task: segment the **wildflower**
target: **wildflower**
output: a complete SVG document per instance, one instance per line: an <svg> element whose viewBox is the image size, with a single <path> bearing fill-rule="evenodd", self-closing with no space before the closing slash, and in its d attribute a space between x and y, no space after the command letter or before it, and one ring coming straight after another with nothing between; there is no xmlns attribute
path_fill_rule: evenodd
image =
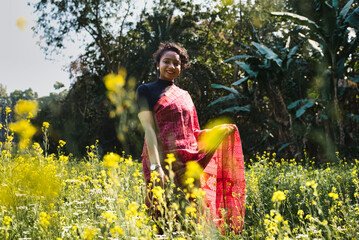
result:
<svg viewBox="0 0 359 240"><path fill-rule="evenodd" d="M10 217L6 216L4 216L3 221L3 223L7 226L5 227L9 228L10 224L12 221L12 219Z"/></svg>
<svg viewBox="0 0 359 240"><path fill-rule="evenodd" d="M19 121L14 123L10 123L9 127L11 131L19 135L20 137L20 147L22 148L26 148L28 145L31 139L36 132L36 128L33 126L31 124L28 120L23 119Z"/></svg>
<svg viewBox="0 0 359 240"><path fill-rule="evenodd" d="M92 228L93 227L89 228L86 228L83 234L84 239L92 240L93 239L96 237L98 230L96 228Z"/></svg>
<svg viewBox="0 0 359 240"><path fill-rule="evenodd" d="M159 186L158 186L156 187L151 190L153 193L155 198L159 200L162 200L163 196L163 193L166 191L163 189Z"/></svg>
<svg viewBox="0 0 359 240"><path fill-rule="evenodd" d="M120 161L120 156L118 154L114 153L111 152L111 153L106 154L104 157L103 165L106 167L115 168L119 167L118 166L118 162Z"/></svg>
<svg viewBox="0 0 359 240"><path fill-rule="evenodd" d="M22 117L31 118L36 116L38 109L38 104L36 101L26 100L19 100L15 106L14 109L14 111L18 117Z"/></svg>
<svg viewBox="0 0 359 240"><path fill-rule="evenodd" d="M32 146L32 148L38 152L39 154L43 153L43 151L39 143L35 142Z"/></svg>
<svg viewBox="0 0 359 240"><path fill-rule="evenodd" d="M166 163L170 164L176 160L174 156L174 154L170 153L171 154L167 154L167 159L166 157L165 162L168 162Z"/></svg>
<svg viewBox="0 0 359 240"><path fill-rule="evenodd" d="M40 212L40 223L43 227L47 228L49 226L50 222L50 217L51 219L50 215L44 212Z"/></svg>
<svg viewBox="0 0 359 240"><path fill-rule="evenodd" d="M186 206L186 215L190 215L189 214L195 218L196 218L197 214L196 215L197 210L196 208L192 206L188 206L187 208Z"/></svg>
<svg viewBox="0 0 359 240"><path fill-rule="evenodd" d="M23 31L25 28L27 24L27 20L23 17L22 16L18 18L16 22L17 27L21 30Z"/></svg>
<svg viewBox="0 0 359 240"><path fill-rule="evenodd" d="M110 229L110 232L114 235L115 234L124 235L124 232L122 228L116 225L115 227L114 225L114 227Z"/></svg>
<svg viewBox="0 0 359 240"><path fill-rule="evenodd" d="M10 107L6 107L5 111L6 113L7 114L8 114L12 111Z"/></svg>
<svg viewBox="0 0 359 240"><path fill-rule="evenodd" d="M172 203L170 207L174 210L177 211L179 209L179 205L176 203Z"/></svg>
<svg viewBox="0 0 359 240"><path fill-rule="evenodd" d="M283 220L283 216L282 218L281 214L277 213L274 219L278 222L282 222Z"/></svg>
<svg viewBox="0 0 359 240"><path fill-rule="evenodd" d="M297 214L298 214L300 219L302 219L304 214L304 211L302 210L298 210Z"/></svg>
<svg viewBox="0 0 359 240"><path fill-rule="evenodd" d="M45 130L49 128L50 124L47 122L43 122L42 129L44 130L45 128Z"/></svg>
<svg viewBox="0 0 359 240"><path fill-rule="evenodd" d="M195 185L193 184L195 179L190 177L191 178L187 178L185 181L185 184L189 186L191 188Z"/></svg>
<svg viewBox="0 0 359 240"><path fill-rule="evenodd" d="M108 91L114 92L120 88L124 86L125 82L125 81L124 77L125 73L123 70L118 73L118 74L111 73L105 76L103 80L106 88L107 88Z"/></svg>
<svg viewBox="0 0 359 240"><path fill-rule="evenodd" d="M199 179L201 174L202 174L203 170L201 166L200 166L198 162L194 161L190 161L186 163L186 167L187 167L185 174L185 179L191 178L198 179Z"/></svg>
<svg viewBox="0 0 359 240"><path fill-rule="evenodd" d="M138 177L140 174L139 170L137 168L133 174L134 177Z"/></svg>
<svg viewBox="0 0 359 240"><path fill-rule="evenodd" d="M65 146L66 144L66 142L62 140L59 140L59 145L61 148Z"/></svg>
<svg viewBox="0 0 359 240"><path fill-rule="evenodd" d="M285 192L280 191L276 191L273 195L272 200L274 202L278 201L282 201L286 199L286 197L284 193Z"/></svg>
<svg viewBox="0 0 359 240"><path fill-rule="evenodd" d="M108 223L113 223L116 219L117 221L117 217L112 213L114 212L108 211L101 214L101 216L105 219L106 219Z"/></svg>
<svg viewBox="0 0 359 240"><path fill-rule="evenodd" d="M328 196L334 199L334 200L338 198L339 197L338 194L332 192L328 194Z"/></svg>
<svg viewBox="0 0 359 240"><path fill-rule="evenodd" d="M317 187L317 182L316 184L314 180L313 180L311 181L306 182L306 186L308 187L312 187L314 189L318 188Z"/></svg>

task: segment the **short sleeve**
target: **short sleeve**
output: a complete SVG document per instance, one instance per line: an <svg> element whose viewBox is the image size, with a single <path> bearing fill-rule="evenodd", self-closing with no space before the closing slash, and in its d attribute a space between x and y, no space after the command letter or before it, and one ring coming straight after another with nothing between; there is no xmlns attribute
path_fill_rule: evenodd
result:
<svg viewBox="0 0 359 240"><path fill-rule="evenodd" d="M149 98L150 100L149 90L147 86L145 85L140 85L137 89L137 93L136 91L137 97L137 104L140 112L143 111L153 111L149 109Z"/></svg>

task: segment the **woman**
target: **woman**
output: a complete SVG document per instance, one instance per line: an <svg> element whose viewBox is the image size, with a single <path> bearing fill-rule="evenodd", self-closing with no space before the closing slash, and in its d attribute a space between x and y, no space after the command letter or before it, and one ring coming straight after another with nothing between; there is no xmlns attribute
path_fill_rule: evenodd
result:
<svg viewBox="0 0 359 240"><path fill-rule="evenodd" d="M173 164L173 170L175 174L175 183L181 186L186 168L186 161L196 161L204 168L204 173L201 177L201 187L206 193L206 200L213 217L220 225L224 221L228 223L234 231L240 232L243 225L245 193L245 187L243 158L240 140L236 126L232 124L221 125L209 130L200 130L194 105L189 94L175 85L174 80L183 70L189 66L188 56L186 50L173 43L163 43L154 55L155 65L158 75L157 81L139 86L137 90L137 97L140 110L138 115L145 132L145 140L143 152L143 167L146 183L150 180L151 172L156 171L163 183L166 174L164 160L168 153L175 153L176 160ZM211 136L211 133L215 133L214 141L210 142L210 147L203 147L203 135Z"/></svg>

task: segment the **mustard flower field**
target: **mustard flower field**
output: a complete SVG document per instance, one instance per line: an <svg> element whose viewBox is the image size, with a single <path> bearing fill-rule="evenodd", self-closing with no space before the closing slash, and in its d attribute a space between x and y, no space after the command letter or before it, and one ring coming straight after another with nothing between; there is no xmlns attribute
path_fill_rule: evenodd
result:
<svg viewBox="0 0 359 240"><path fill-rule="evenodd" d="M57 154L48 154L47 132L51 123L44 122L41 130L44 137L42 144L30 141L36 130L29 121L36 114L37 102L19 101L15 108L16 122L1 125L0 130L5 137L5 141L0 143L0 239L356 239L359 235L359 192L358 159L338 159L337 163L322 165L317 164L315 159L306 158L298 161L291 159L282 159L274 153L261 153L254 159L245 159L247 192L245 224L241 235L234 235L224 226L225 231L222 235L217 227L206 219L206 210L202 203L204 193L192 183L199 177L200 167L193 164L188 169L186 184L187 188L179 189L174 186L171 174L164 190L159 184L156 175L152 176L152 200L156 205L160 217L156 219L152 218L144 202L145 188L141 162L124 153L108 153L100 158L97 149L97 142L87 148L87 155L80 159L76 159L63 151L66 141L59 140ZM167 167L171 173L171 163L176 160L170 154L166 160ZM11 110L6 108L6 115L10 114Z"/></svg>

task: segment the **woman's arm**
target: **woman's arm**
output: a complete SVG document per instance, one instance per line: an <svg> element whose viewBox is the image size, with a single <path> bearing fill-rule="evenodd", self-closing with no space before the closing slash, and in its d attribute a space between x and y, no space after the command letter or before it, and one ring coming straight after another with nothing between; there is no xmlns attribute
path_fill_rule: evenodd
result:
<svg viewBox="0 0 359 240"><path fill-rule="evenodd" d="M155 129L155 125L153 113L150 111L141 111L138 115L138 116L143 127L145 132L145 138L150 162L151 166L152 164L161 165L160 159L159 148ZM164 183L164 174L161 166L160 168L156 170L160 175L159 176L163 183Z"/></svg>

